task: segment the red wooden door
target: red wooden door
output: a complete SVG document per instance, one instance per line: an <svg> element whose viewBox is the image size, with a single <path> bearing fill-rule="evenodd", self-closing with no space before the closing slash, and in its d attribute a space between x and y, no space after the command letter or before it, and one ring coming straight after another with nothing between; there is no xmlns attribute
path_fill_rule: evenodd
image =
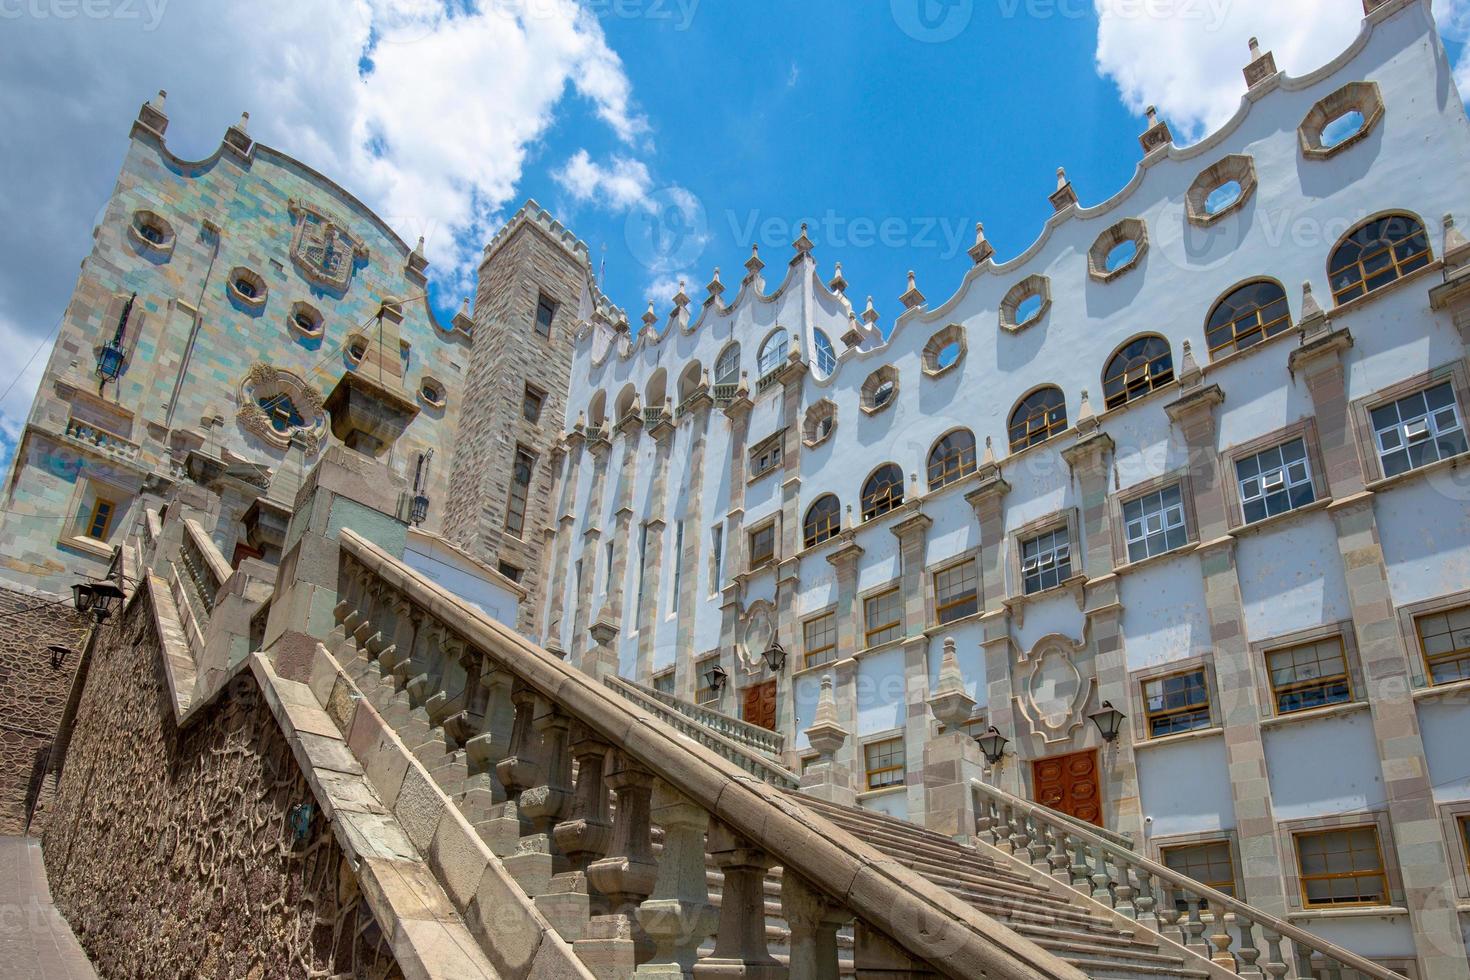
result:
<svg viewBox="0 0 1470 980"><path fill-rule="evenodd" d="M774 731L776 727L776 706L777 682L774 680L745 688L743 695L742 719L749 723Z"/></svg>
<svg viewBox="0 0 1470 980"><path fill-rule="evenodd" d="M1083 752L1033 761L1033 786L1035 800L1041 804L1098 826L1103 826L1097 751L1091 750Z"/></svg>

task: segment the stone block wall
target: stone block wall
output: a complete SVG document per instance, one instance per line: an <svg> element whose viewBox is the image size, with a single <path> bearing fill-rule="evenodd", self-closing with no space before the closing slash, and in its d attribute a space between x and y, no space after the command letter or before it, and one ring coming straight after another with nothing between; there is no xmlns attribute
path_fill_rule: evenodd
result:
<svg viewBox="0 0 1470 980"><path fill-rule="evenodd" d="M43 770L64 708L85 638L87 622L66 604L0 589L0 834L11 835L25 833L29 804L40 788ZM54 668L48 645L64 644L74 651Z"/></svg>
<svg viewBox="0 0 1470 980"><path fill-rule="evenodd" d="M359 885L251 674L241 675L183 731L178 729L160 666L160 648L146 596L100 634L44 840L47 869L55 901L103 976L296 978L342 976L395 980L403 975L359 890Z"/></svg>

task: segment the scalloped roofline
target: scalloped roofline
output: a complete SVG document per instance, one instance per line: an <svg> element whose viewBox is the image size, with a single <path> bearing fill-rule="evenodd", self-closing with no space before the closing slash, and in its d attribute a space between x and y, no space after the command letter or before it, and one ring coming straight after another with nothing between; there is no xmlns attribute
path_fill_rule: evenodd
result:
<svg viewBox="0 0 1470 980"><path fill-rule="evenodd" d="M1092 220L1106 217L1121 208L1141 186L1149 170L1165 162L1187 162L1214 152L1244 125L1253 106L1279 89L1288 92L1305 90L1340 72L1365 49L1379 25L1409 10L1417 10L1427 18L1429 30L1437 33L1430 8L1432 0L1387 0L1362 18L1359 32L1343 51L1316 69L1296 77L1280 70L1243 92L1236 112L1217 129L1186 148L1168 143L1146 154L1136 165L1131 177L1114 195L1091 207L1073 203L1048 217L1035 241L1014 257L1000 263L989 257L965 272L954 294L942 303L906 309L896 317L890 336L869 347L842 352L835 376L850 353L858 360L865 360L889 348L901 329L911 322L930 323L944 319L959 306L979 279L991 276L1010 276L1038 257L1059 227L1071 219ZM682 332L692 334L704 325L712 310L720 317L733 316L746 301L775 302L793 284L801 262L792 262L778 287L770 293L761 293L759 276L745 280L733 300L727 304L707 304ZM662 334L651 342L644 340L648 331L641 331L636 342L611 344L608 351L621 348L619 360L630 361L647 347L658 345L676 319L671 313ZM829 289L816 272L815 256L808 252L801 257L811 262L816 288L852 308L846 293L838 294ZM606 355L591 366L601 368L611 357ZM592 335L590 330L578 336L578 343Z"/></svg>

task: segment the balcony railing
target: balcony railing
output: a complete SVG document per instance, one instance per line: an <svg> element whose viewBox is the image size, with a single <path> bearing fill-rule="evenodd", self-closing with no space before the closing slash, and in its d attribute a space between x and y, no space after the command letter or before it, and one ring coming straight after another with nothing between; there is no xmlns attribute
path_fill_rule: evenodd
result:
<svg viewBox="0 0 1470 980"><path fill-rule="evenodd" d="M1049 809L975 779L971 784L975 799L978 834L982 840L1163 935L1241 976L1313 980L1318 976L1399 980L1403 977L1356 954L1138 854Z"/></svg>
<svg viewBox="0 0 1470 980"><path fill-rule="evenodd" d="M66 438L99 451L104 455L125 462L137 462L142 448L138 444L109 431L73 417L68 420L65 430Z"/></svg>
<svg viewBox="0 0 1470 980"><path fill-rule="evenodd" d="M717 384L713 386L713 399L719 405L725 405L731 402L737 397L739 385L736 383L730 383L726 384Z"/></svg>

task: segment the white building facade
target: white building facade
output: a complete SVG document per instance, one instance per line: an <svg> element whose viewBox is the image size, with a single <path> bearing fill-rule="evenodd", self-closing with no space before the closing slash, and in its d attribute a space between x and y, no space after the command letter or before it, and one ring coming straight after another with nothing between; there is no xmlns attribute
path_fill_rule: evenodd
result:
<svg viewBox="0 0 1470 980"><path fill-rule="evenodd" d="M1470 484L1465 423L1470 404L1470 245L1454 225L1470 221L1470 129L1427 0L1370 1L1360 37L1335 61L1302 78L1277 72L1269 54L1253 53L1240 112L1218 132L1184 149L1154 122L1133 180L1109 201L1083 207L1063 178L1042 236L1022 255L1000 263L981 236L955 294L930 302L912 280L890 332L838 275L823 276L804 232L789 261L752 257L738 286L715 280L636 335L594 314L577 338L546 572L543 642L586 668L620 675L783 732L793 770L813 757L806 738L823 676L831 676L846 742L837 755L865 806L924 822L924 744L941 729L929 706L948 639L976 708L967 728L1009 740L988 779L1131 837L1144 852L1412 976L1465 977L1470 897ZM1102 738L1108 706L1125 715L1115 740Z"/></svg>

